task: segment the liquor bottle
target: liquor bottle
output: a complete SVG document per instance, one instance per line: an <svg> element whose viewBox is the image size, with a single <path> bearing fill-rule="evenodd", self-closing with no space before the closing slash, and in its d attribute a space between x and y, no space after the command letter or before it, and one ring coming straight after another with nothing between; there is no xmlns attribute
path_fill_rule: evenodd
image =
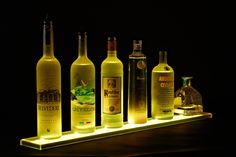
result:
<svg viewBox="0 0 236 157"><path fill-rule="evenodd" d="M54 46L53 27L53 22L48 19L44 21L43 38L43 56L39 60L36 67L37 97L37 133L38 137L46 139L59 138L62 134L62 120L61 97L61 66L59 61L54 55Z"/></svg>
<svg viewBox="0 0 236 157"><path fill-rule="evenodd" d="M123 63L118 59L117 54L117 50L116 48L117 44L116 37L108 37L107 50L107 58L102 62L101 67L101 123L102 127L112 128L121 127L123 126Z"/></svg>
<svg viewBox="0 0 236 157"><path fill-rule="evenodd" d="M165 51L159 51L159 64L152 69L151 84L151 104L152 110L151 108L152 113L152 117L156 119L172 119L174 115L174 71L172 67L167 64L167 52Z"/></svg>
<svg viewBox="0 0 236 157"><path fill-rule="evenodd" d="M146 57L142 52L142 40L133 40L133 51L129 56L128 78L128 123L135 124L146 123L147 121L147 74Z"/></svg>
<svg viewBox="0 0 236 157"><path fill-rule="evenodd" d="M88 58L87 53L87 33L85 32L83 33L78 33L78 56L76 60L72 63L71 68L71 129L73 132L82 133L87 133L95 131L95 76L95 67L92 61Z"/></svg>
<svg viewBox="0 0 236 157"><path fill-rule="evenodd" d="M202 97L199 91L194 88L191 81L193 77L182 77L183 81L183 83L182 87L178 89L175 93L175 109L174 107L175 114L180 114L188 116L191 115L200 114L203 112L203 108Z"/></svg>

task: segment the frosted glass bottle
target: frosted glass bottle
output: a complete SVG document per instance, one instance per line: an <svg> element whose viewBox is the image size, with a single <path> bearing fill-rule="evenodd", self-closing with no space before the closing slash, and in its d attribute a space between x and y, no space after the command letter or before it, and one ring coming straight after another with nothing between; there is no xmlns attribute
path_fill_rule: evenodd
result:
<svg viewBox="0 0 236 157"><path fill-rule="evenodd" d="M128 123L135 124L146 123L147 121L147 70L146 57L142 52L142 40L133 40L133 52L129 55L128 76Z"/></svg>
<svg viewBox="0 0 236 157"><path fill-rule="evenodd" d="M107 58L102 62L101 67L101 125L104 127L111 128L122 127L123 125L123 63L117 57L117 51L116 46L117 44L116 37L108 37L107 50Z"/></svg>
<svg viewBox="0 0 236 157"><path fill-rule="evenodd" d="M152 117L156 119L172 119L174 115L174 71L172 67L167 64L167 52L165 51L159 51L159 64L152 69L151 82L151 107Z"/></svg>
<svg viewBox="0 0 236 157"><path fill-rule="evenodd" d="M72 63L71 68L71 130L74 132L83 133L87 133L95 131L95 124L96 126L95 117L95 67L92 61L88 58L87 53L87 36L86 32L82 33L78 33L78 58Z"/></svg>
<svg viewBox="0 0 236 157"><path fill-rule="evenodd" d="M182 87L178 89L175 93L175 112L176 114L180 114L188 116L199 114L200 114L203 112L203 108L202 97L199 91L198 91L192 86L192 82L191 81L193 77L182 77L183 81L183 83Z"/></svg>
<svg viewBox="0 0 236 157"><path fill-rule="evenodd" d="M45 20L44 24L43 35L43 55L37 63L36 69L37 95L37 133L38 137L46 139L59 138L62 134L62 125L61 102L61 65L57 59L54 55L54 48L53 25L52 21Z"/></svg>

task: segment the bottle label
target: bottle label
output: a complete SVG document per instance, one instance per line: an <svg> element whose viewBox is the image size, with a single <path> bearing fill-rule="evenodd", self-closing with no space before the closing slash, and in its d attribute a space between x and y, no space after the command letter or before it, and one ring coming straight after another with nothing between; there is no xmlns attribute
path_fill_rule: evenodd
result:
<svg viewBox="0 0 236 157"><path fill-rule="evenodd" d="M71 108L71 121L72 127L87 127L91 126L91 127L95 125L95 90L93 87L89 87L87 83L84 82L86 81L81 80L82 84L76 87L72 90L71 91L72 95Z"/></svg>
<svg viewBox="0 0 236 157"><path fill-rule="evenodd" d="M174 104L173 106L174 100L174 74L172 73L154 73L153 76L153 82L154 80L152 89L153 91L153 100L155 100L154 103L154 108L157 109L156 112L158 114L169 114L173 112L173 110Z"/></svg>
<svg viewBox="0 0 236 157"><path fill-rule="evenodd" d="M59 132L57 131L61 130L61 112L60 94L59 90L42 90L37 93L38 98L37 107L38 121L38 125L39 135L41 136L51 134L55 134L53 133L59 134Z"/></svg>
<svg viewBox="0 0 236 157"><path fill-rule="evenodd" d="M59 102L60 100L60 94L59 90L55 89L56 90L42 90L38 91L37 95L38 97L38 102Z"/></svg>
<svg viewBox="0 0 236 157"><path fill-rule="evenodd" d="M147 69L146 68L146 63L145 62L147 61L143 60L139 60L137 63L137 68L141 70Z"/></svg>
<svg viewBox="0 0 236 157"><path fill-rule="evenodd" d="M147 94L146 87L147 89L146 82L147 84L146 79L147 75L146 74L146 60L144 59L130 59L129 62L129 90L129 94L128 99L129 109L133 108L138 112L145 112L146 110L146 104Z"/></svg>
<svg viewBox="0 0 236 157"><path fill-rule="evenodd" d="M112 114L110 115L117 114L121 113L121 77L104 77L102 78L103 84L103 97L104 99L103 113L108 114Z"/></svg>
<svg viewBox="0 0 236 157"><path fill-rule="evenodd" d="M95 105L93 104L83 103L85 104L80 103L76 100L73 100L71 103L71 119L72 125L73 127L86 126L91 126L91 127L95 125Z"/></svg>
<svg viewBox="0 0 236 157"><path fill-rule="evenodd" d="M58 103L59 105L60 99L60 94L59 90L40 90L42 91L38 91L37 95L38 103L38 110L41 111L56 111L60 109Z"/></svg>

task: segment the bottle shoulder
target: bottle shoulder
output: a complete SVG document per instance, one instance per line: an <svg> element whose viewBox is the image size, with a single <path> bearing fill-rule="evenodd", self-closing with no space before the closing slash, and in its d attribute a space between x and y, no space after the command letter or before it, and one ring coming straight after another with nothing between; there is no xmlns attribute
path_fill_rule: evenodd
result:
<svg viewBox="0 0 236 157"><path fill-rule="evenodd" d="M108 57L104 60L103 61L101 65L101 73L104 75L114 76L117 75L122 75L123 73L123 63L117 58L112 58Z"/></svg>
<svg viewBox="0 0 236 157"><path fill-rule="evenodd" d="M123 65L122 61L117 57L109 57L105 58L102 62L102 64L122 64Z"/></svg>
<svg viewBox="0 0 236 157"><path fill-rule="evenodd" d="M42 58L40 59L39 60L36 65L36 69L40 71L42 70L45 71L54 71L54 72L59 70L60 72L61 66L60 62L55 58L53 59L46 58L48 59Z"/></svg>
<svg viewBox="0 0 236 157"><path fill-rule="evenodd" d="M159 63L159 64L155 66L152 70L154 72L160 72L158 71L165 72L174 72L174 69L172 67L165 63Z"/></svg>
<svg viewBox="0 0 236 157"><path fill-rule="evenodd" d="M54 56L49 56L51 57L46 56L43 56L38 60L37 64L60 64L59 60Z"/></svg>
<svg viewBox="0 0 236 157"><path fill-rule="evenodd" d="M129 54L129 58L131 58L135 57L133 58L137 57L141 57L146 58L146 55L141 52L137 53L136 51L136 53L132 52L133 53Z"/></svg>
<svg viewBox="0 0 236 157"><path fill-rule="evenodd" d="M175 97L181 97L184 101L182 102L186 105L187 104L195 104L202 105L202 96L200 92L191 86L182 86L182 87L178 89L175 93Z"/></svg>
<svg viewBox="0 0 236 157"><path fill-rule="evenodd" d="M94 65L94 64L88 57L84 56L82 57L80 56L75 60L74 61L72 64L81 65Z"/></svg>

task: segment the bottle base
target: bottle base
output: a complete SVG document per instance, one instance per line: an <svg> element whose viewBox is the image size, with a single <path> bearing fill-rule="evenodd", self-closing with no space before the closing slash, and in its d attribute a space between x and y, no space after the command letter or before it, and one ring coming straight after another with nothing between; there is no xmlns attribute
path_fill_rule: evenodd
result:
<svg viewBox="0 0 236 157"><path fill-rule="evenodd" d="M123 123L111 123L109 124L102 124L102 127L107 128L121 128L123 125Z"/></svg>
<svg viewBox="0 0 236 157"><path fill-rule="evenodd" d="M143 120L139 120L137 121L133 120L129 120L128 123L131 124L143 124L147 123L147 119Z"/></svg>
<svg viewBox="0 0 236 157"><path fill-rule="evenodd" d="M62 135L54 136L41 135L37 137L41 138L39 139L51 140L60 138Z"/></svg>
<svg viewBox="0 0 236 157"><path fill-rule="evenodd" d="M162 120L168 120L173 119L174 116L170 115L172 116L157 116L153 117L153 119Z"/></svg>
<svg viewBox="0 0 236 157"><path fill-rule="evenodd" d="M124 123L123 122L123 117L122 117L123 115L122 114L116 115L110 115L106 114L105 116L105 113L101 119L101 126L107 128L118 128L122 127Z"/></svg>
<svg viewBox="0 0 236 157"><path fill-rule="evenodd" d="M75 129L74 128L70 130L73 131L71 132L84 134L87 133L91 133L95 131L95 127L93 128L80 129L76 128L78 129Z"/></svg>
<svg viewBox="0 0 236 157"><path fill-rule="evenodd" d="M173 119L173 115L172 117L165 117L161 118L163 117L160 118L160 117L156 119L161 120L168 120Z"/></svg>
<svg viewBox="0 0 236 157"><path fill-rule="evenodd" d="M174 109L174 113L178 115L182 115L187 116L197 115L203 113L203 110L202 105L193 105L189 106L179 106L179 107Z"/></svg>

